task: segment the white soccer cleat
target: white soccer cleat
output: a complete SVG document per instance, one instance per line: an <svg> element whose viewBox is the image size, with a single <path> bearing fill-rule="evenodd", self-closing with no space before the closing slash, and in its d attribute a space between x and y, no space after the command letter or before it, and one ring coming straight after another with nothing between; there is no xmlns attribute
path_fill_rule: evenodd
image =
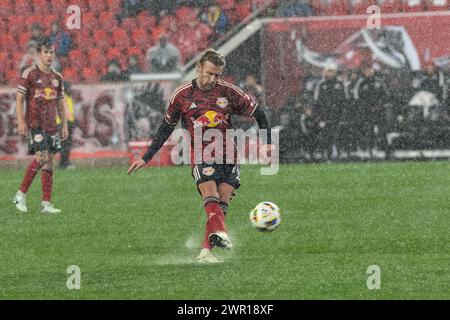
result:
<svg viewBox="0 0 450 320"><path fill-rule="evenodd" d="M210 264L217 263L221 263L224 261L222 260L221 260L212 255L211 250L209 249L203 248L205 249L202 249L198 257L197 256L197 261L200 263L212 263Z"/></svg>
<svg viewBox="0 0 450 320"><path fill-rule="evenodd" d="M18 191L15 195L13 201L16 206L17 209L22 212L25 213L27 212L26 197L26 195L20 191Z"/></svg>
<svg viewBox="0 0 450 320"><path fill-rule="evenodd" d="M231 248L232 250L232 244L226 232L221 231L214 233L210 234L208 238L211 244L214 246L230 250Z"/></svg>
<svg viewBox="0 0 450 320"><path fill-rule="evenodd" d="M52 203L45 201L42 202L42 207L40 212L43 213L60 213L63 212L59 209L54 208Z"/></svg>

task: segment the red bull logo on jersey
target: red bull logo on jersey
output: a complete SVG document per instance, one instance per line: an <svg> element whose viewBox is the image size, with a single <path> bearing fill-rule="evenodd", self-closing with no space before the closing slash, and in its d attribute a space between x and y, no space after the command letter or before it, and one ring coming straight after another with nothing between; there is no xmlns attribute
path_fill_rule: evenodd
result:
<svg viewBox="0 0 450 320"><path fill-rule="evenodd" d="M46 100L52 100L56 99L57 95L57 91L51 88L47 87L41 90L39 89L37 89L35 93L34 98L43 98Z"/></svg>
<svg viewBox="0 0 450 320"><path fill-rule="evenodd" d="M227 122L225 117L223 114L215 112L210 110L211 111L208 111L203 115L198 118L194 121L194 128L199 127L211 127L209 128L215 127L220 124L222 123L226 123Z"/></svg>

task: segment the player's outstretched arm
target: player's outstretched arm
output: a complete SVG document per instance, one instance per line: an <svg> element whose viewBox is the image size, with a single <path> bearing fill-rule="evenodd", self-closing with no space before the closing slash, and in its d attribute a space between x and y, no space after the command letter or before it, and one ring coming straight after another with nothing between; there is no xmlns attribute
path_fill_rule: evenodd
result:
<svg viewBox="0 0 450 320"><path fill-rule="evenodd" d="M133 163L128 170L128 175L138 170L144 166L148 162L152 159L152 158L159 150L172 133L175 127L171 125L164 119L163 122L159 127L157 132L156 137L149 147L145 154L138 160Z"/></svg>

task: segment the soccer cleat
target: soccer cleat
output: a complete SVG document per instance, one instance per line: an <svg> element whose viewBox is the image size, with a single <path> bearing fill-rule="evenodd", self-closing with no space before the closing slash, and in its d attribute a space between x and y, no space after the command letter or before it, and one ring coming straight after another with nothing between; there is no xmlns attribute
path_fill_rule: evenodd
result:
<svg viewBox="0 0 450 320"><path fill-rule="evenodd" d="M40 212L43 213L60 213L63 212L59 209L54 208L52 203L45 201L42 202L42 207Z"/></svg>
<svg viewBox="0 0 450 320"><path fill-rule="evenodd" d="M26 195L23 193L19 191L15 194L13 201L16 206L17 209L22 212L25 213L27 212L26 199Z"/></svg>
<svg viewBox="0 0 450 320"><path fill-rule="evenodd" d="M232 248L232 244L226 232L219 231L219 232L214 233L210 234L208 238L211 244L214 246L226 249L230 249Z"/></svg>
<svg viewBox="0 0 450 320"><path fill-rule="evenodd" d="M197 256L197 261L200 263L221 263L224 261L222 260L221 260L212 255L211 250L205 248L203 249L202 249L198 257Z"/></svg>

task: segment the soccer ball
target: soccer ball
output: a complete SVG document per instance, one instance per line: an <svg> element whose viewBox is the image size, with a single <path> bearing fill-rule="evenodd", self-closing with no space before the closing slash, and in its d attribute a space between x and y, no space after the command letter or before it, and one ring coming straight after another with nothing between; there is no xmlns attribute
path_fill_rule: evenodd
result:
<svg viewBox="0 0 450 320"><path fill-rule="evenodd" d="M272 231L280 225L281 221L280 210L278 206L271 202L260 202L250 213L250 220L253 226L259 231Z"/></svg>

